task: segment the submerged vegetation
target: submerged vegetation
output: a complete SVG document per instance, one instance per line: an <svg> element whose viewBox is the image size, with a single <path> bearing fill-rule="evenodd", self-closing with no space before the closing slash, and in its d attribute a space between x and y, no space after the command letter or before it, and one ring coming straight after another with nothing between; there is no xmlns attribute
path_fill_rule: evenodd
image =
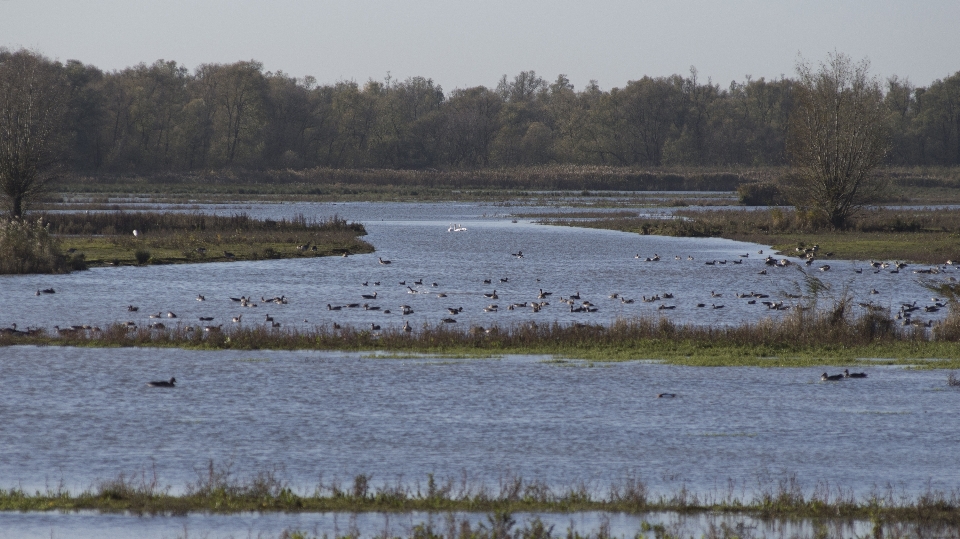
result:
<svg viewBox="0 0 960 539"><path fill-rule="evenodd" d="M375 483L371 474L358 474L347 484L335 479L326 483L322 481L311 491L297 492L276 470L257 473L248 478L237 478L229 468L212 464L198 471L197 481L189 483L182 494L170 494L170 487L161 487L155 474L123 475L97 483L93 488L75 495L61 488L30 494L20 489L0 490L0 511L75 511L128 512L140 515L178 515L194 512L222 513L257 512L468 512L493 513L490 522L506 531L514 525L511 512L620 512L638 514L667 511L682 514L733 514L759 519L863 520L874 523L874 529L897 524L954 527L960 525L960 493L929 490L911 498L891 487L874 489L861 498L826 481L817 482L811 491L806 489L795 476L769 483L761 483L738 496L733 486L722 492L694 493L683 487L671 493L656 493L638 477L626 477L609 485L605 493L584 484L559 489L542 482L507 475L495 486L471 483L467 478L438 480L430 473L424 483ZM488 537L483 525L473 533L451 535L469 537ZM512 537L504 533L490 537ZM434 533L424 537L440 537Z"/></svg>
<svg viewBox="0 0 960 539"><path fill-rule="evenodd" d="M258 220L241 213L230 216L219 216L194 213L120 212L95 212L91 213L51 213L43 217L45 230L57 237L63 249L91 265L151 264L244 260L341 255L373 252L373 246L357 238L366 234L362 224L348 222L337 216L318 221L310 221L301 214L289 220Z"/></svg>

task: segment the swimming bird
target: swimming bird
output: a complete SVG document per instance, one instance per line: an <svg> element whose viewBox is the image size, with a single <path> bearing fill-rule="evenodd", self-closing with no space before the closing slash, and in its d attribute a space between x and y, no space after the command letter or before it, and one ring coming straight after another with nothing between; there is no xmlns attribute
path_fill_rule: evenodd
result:
<svg viewBox="0 0 960 539"><path fill-rule="evenodd" d="M821 380L824 381L838 381L844 378L843 374L832 375L828 375L825 371L821 376Z"/></svg>
<svg viewBox="0 0 960 539"><path fill-rule="evenodd" d="M198 294L197 298L197 301L205 301L205 296Z"/></svg>
<svg viewBox="0 0 960 539"><path fill-rule="evenodd" d="M410 326L408 321L405 321L402 330L406 332L410 332L412 331L412 327Z"/></svg>
<svg viewBox="0 0 960 539"><path fill-rule="evenodd" d="M378 294L376 291L375 293L371 295L369 294L363 294L360 296L364 299L376 299Z"/></svg>
<svg viewBox="0 0 960 539"><path fill-rule="evenodd" d="M169 318L177 318L177 316L176 314L172 312L168 312L166 316Z"/></svg>
<svg viewBox="0 0 960 539"><path fill-rule="evenodd" d="M237 317L233 317L232 320L232 322L236 323L240 323L241 321L242 315L238 315Z"/></svg>
<svg viewBox="0 0 960 539"><path fill-rule="evenodd" d="M677 394L673 393L661 393L656 397L661 398L675 398Z"/></svg>
<svg viewBox="0 0 960 539"><path fill-rule="evenodd" d="M175 387L176 379L172 377L169 381L152 381L147 383L148 386L153 387L162 387L171 388Z"/></svg>
<svg viewBox="0 0 960 539"><path fill-rule="evenodd" d="M545 292L542 288L540 289L539 290L538 299L544 299L549 296L552 295L552 292Z"/></svg>
<svg viewBox="0 0 960 539"><path fill-rule="evenodd" d="M382 328L380 326L373 323L371 323L370 326L372 331L378 331Z"/></svg>
<svg viewBox="0 0 960 539"><path fill-rule="evenodd" d="M130 312L134 312L138 311L139 308L137 306L129 305L128 304L127 310Z"/></svg>
<svg viewBox="0 0 960 539"><path fill-rule="evenodd" d="M455 319L451 318L443 318L442 321L444 323L456 323L457 321Z"/></svg>
<svg viewBox="0 0 960 539"><path fill-rule="evenodd" d="M331 306L331 304L327 304L328 311L329 310L334 311L338 311L342 309L342 306Z"/></svg>
<svg viewBox="0 0 960 539"><path fill-rule="evenodd" d="M383 265L388 265L392 263L392 261L382 259L382 257L378 257L379 263Z"/></svg>
<svg viewBox="0 0 960 539"><path fill-rule="evenodd" d="M844 369L844 377L847 378L866 378L867 374L862 372L860 373L850 373L848 369Z"/></svg>
<svg viewBox="0 0 960 539"><path fill-rule="evenodd" d="M157 312L159 313L149 315L149 318L160 318L162 317L162 313L161 312Z"/></svg>
<svg viewBox="0 0 960 539"><path fill-rule="evenodd" d="M268 314L266 314L265 317L265 322L273 322L274 320L275 319Z"/></svg>
<svg viewBox="0 0 960 539"><path fill-rule="evenodd" d="M215 318L213 317L199 317L198 319L201 321L211 321Z"/></svg>
<svg viewBox="0 0 960 539"><path fill-rule="evenodd" d="M495 290L491 293L483 293L484 297L491 299L496 299L497 297L496 290L494 289Z"/></svg>

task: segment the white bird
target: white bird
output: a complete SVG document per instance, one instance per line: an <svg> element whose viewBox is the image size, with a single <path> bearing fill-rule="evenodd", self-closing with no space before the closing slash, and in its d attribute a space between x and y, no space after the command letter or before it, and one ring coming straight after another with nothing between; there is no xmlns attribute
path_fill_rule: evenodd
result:
<svg viewBox="0 0 960 539"><path fill-rule="evenodd" d="M138 237L139 233L138 230L134 229L132 232L132 234L136 237Z"/></svg>

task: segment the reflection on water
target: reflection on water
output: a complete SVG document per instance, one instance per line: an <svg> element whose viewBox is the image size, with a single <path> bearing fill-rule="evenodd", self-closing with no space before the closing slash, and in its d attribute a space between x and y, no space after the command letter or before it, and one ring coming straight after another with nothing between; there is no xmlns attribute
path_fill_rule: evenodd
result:
<svg viewBox="0 0 960 539"><path fill-rule="evenodd" d="M465 521L475 531L481 526L488 532L492 528L491 515L467 513L441 514L415 513L393 514L338 514L334 513L206 515L196 514L158 518L86 513L66 514L20 513L0 513L0 539L11 539L63 537L104 539L137 537L141 539L203 537L208 539L231 538L273 538L285 531L300 531L311 537L413 537L415 527L420 526L447 537L457 537ZM734 536L744 538L758 537L775 538L821 537L865 537L871 529L868 522L846 521L815 523L804 521L761 521L737 515L701 515L689 516L670 513L614 514L587 512L570 514L513 514L512 532L531 528L538 519L555 537L567 535L568 530L596 536L603 531L605 537L635 537L642 532L641 537L654 537L659 532L675 537Z"/></svg>

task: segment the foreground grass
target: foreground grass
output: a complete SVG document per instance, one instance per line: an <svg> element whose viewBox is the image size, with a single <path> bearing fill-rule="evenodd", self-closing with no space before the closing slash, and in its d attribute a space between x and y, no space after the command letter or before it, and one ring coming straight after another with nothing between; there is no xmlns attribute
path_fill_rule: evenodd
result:
<svg viewBox="0 0 960 539"><path fill-rule="evenodd" d="M418 481L412 486L399 483L374 487L371 475L356 475L351 484L343 485L337 481L319 485L310 493L297 493L274 472L262 472L244 480L235 479L227 468L219 468L212 464L180 495L170 494L169 487L161 488L156 478L120 476L113 480L101 481L92 489L76 494L63 490L29 493L18 489L0 490L0 511L69 511L92 510L108 513L159 514L267 512L489 512L506 521L514 512L585 512L590 511L640 513L669 511L683 514L732 513L763 519L854 519L927 525L960 525L960 497L956 494L929 490L912 499L895 493L892 488L874 491L861 498L823 481L808 494L795 477L788 477L773 484L756 486L750 498L738 498L733 492L698 494L683 488L671 494L652 495L642 480L631 476L613 483L604 495L598 495L583 485L555 490L545 483L514 477L502 479L496 487L468 484L466 480L438 482L431 473L424 485Z"/></svg>
<svg viewBox="0 0 960 539"><path fill-rule="evenodd" d="M616 321L608 327L580 324L535 326L529 323L509 327L459 328L448 325L426 326L408 334L398 328L375 332L352 327L332 328L323 325L307 329L249 326L206 330L186 325L163 329L133 328L118 324L102 329L72 330L56 335L43 330L0 333L0 345L27 344L108 347L176 347L192 349L385 351L396 354L435 354L450 357L488 357L509 354L540 355L596 361L618 361L652 359L678 365L721 366L807 367L846 364L905 364L923 368L960 369L960 317L952 314L942 323L931 328L899 325L886 314L872 311L857 315L835 311L816 313L798 310L781 319L723 327L708 327L677 323L655 316Z"/></svg>
<svg viewBox="0 0 960 539"><path fill-rule="evenodd" d="M82 255L88 265L124 265L149 263L156 264L311 257L373 252L373 247L358 238L366 233L362 225L346 221L336 216L320 221L309 221L301 215L289 220L255 220L242 213L227 217L199 214L140 212L106 212L102 213L54 213L43 217L50 231L56 235L63 249L75 256Z"/></svg>

